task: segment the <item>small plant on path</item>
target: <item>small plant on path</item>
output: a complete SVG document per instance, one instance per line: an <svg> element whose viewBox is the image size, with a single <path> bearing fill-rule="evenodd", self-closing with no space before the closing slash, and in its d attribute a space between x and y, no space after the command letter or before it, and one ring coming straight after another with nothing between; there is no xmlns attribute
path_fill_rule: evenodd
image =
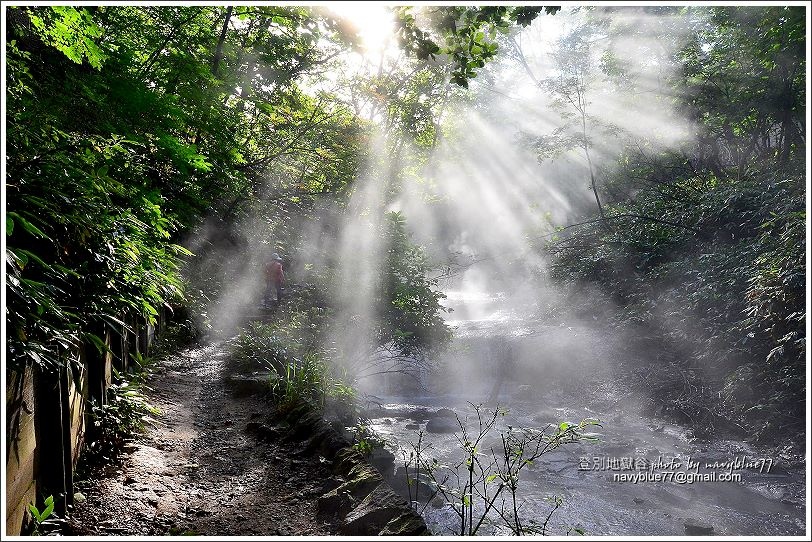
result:
<svg viewBox="0 0 812 542"><path fill-rule="evenodd" d="M28 509L31 514L34 524L34 528L31 534L34 535L39 535L43 534L42 529L44 523L53 515L55 502L52 494L44 500L44 507L41 512L34 502L28 504Z"/></svg>

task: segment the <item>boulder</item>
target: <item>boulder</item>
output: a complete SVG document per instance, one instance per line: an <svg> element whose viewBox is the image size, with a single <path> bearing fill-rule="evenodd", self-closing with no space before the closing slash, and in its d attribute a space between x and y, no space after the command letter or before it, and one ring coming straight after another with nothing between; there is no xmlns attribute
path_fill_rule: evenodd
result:
<svg viewBox="0 0 812 542"><path fill-rule="evenodd" d="M364 464L364 457L358 451L351 447L346 447L337 451L334 457L332 467L333 472L337 474L347 474L354 467L359 464Z"/></svg>
<svg viewBox="0 0 812 542"><path fill-rule="evenodd" d="M445 417L436 417L429 420L426 426L426 431L430 433L454 433L460 429L456 419Z"/></svg>
<svg viewBox="0 0 812 542"><path fill-rule="evenodd" d="M413 523L419 520L419 516L413 514L406 501L384 484L380 484L355 507L352 511L348 513L343 523L339 528L339 534L349 536L370 536L380 534L391 522L407 513L411 513L414 517ZM390 528L408 523L403 519L394 523Z"/></svg>
<svg viewBox="0 0 812 542"><path fill-rule="evenodd" d="M406 414L406 418L407 417L415 421L424 421L432 418L432 412L422 406Z"/></svg>
<svg viewBox="0 0 812 542"><path fill-rule="evenodd" d="M350 469L346 476L347 480L343 485L351 489L354 496L361 496L365 495L374 487L383 481L381 474L373 467L365 463L359 463Z"/></svg>
<svg viewBox="0 0 812 542"><path fill-rule="evenodd" d="M309 440L313 437L314 430L323 429L329 430L329 426L323 422L320 416L314 412L308 407L298 408L293 410L288 414L287 418L291 426L285 435L284 440L291 443Z"/></svg>
<svg viewBox="0 0 812 542"><path fill-rule="evenodd" d="M339 486L318 498L316 502L317 514L322 515L331 515L344 516L356 506L357 501L348 490Z"/></svg>
<svg viewBox="0 0 812 542"><path fill-rule="evenodd" d="M394 468L395 458L394 454L385 448L375 448L367 459L367 461L381 473L385 475L391 474Z"/></svg>
<svg viewBox="0 0 812 542"><path fill-rule="evenodd" d="M380 474L376 469L365 463L358 453L350 454L342 450L338 453L344 456L344 466L349 468L342 473L346 475L346 481L323 495L317 500L317 510L319 514L344 516L355 507L358 502L366 497L378 486L382 484L383 480ZM357 461L351 466L347 465L352 459Z"/></svg>
<svg viewBox="0 0 812 542"><path fill-rule="evenodd" d="M344 481L342 479L335 477L329 477L322 480L321 487L322 491L328 492L342 485Z"/></svg>
<svg viewBox="0 0 812 542"><path fill-rule="evenodd" d="M348 445L349 443L338 435L327 423L319 423L312 428L312 434L298 454L303 455L321 455L329 458L335 451Z"/></svg>
<svg viewBox="0 0 812 542"><path fill-rule="evenodd" d="M441 408L435 413L435 417L440 417L447 418L456 419L457 415L454 411L448 408Z"/></svg>
<svg viewBox="0 0 812 542"><path fill-rule="evenodd" d="M712 534L714 530L713 526L706 523L700 520L692 519L688 519L684 521L685 535L708 535Z"/></svg>
<svg viewBox="0 0 812 542"><path fill-rule="evenodd" d="M408 479L407 477L405 467L401 466L396 469L393 477L388 480L391 487L405 499L414 499L418 496L421 501L425 501L434 493L434 489L426 480L425 473L422 473L419 480L414 468L410 467L408 471Z"/></svg>
<svg viewBox="0 0 812 542"><path fill-rule="evenodd" d="M388 522L384 528L378 534L382 536L423 536L432 534L428 530L425 523L421 517L414 513L406 512Z"/></svg>

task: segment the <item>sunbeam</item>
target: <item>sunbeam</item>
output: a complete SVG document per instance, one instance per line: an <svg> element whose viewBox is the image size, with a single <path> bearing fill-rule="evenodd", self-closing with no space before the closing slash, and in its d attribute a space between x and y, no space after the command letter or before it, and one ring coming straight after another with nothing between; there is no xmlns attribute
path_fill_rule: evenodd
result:
<svg viewBox="0 0 812 542"><path fill-rule="evenodd" d="M786 5L539 5L392 5L381 2L136 3L4 6L4 203L6 417L6 535L131 536L475 536L798 536L809 533L806 442L809 425L808 277L808 6Z"/></svg>

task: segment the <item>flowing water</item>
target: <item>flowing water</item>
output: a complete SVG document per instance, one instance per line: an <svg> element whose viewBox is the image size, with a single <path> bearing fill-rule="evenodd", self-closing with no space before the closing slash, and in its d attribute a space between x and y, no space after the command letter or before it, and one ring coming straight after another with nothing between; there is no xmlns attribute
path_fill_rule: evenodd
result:
<svg viewBox="0 0 812 542"><path fill-rule="evenodd" d="M573 526L595 535L662 535L707 534L728 535L802 535L805 530L805 476L802 464L771 456L742 441L691 439L686 428L653 417L628 392L609 362L615 344L582 322L569 325L529 324L526 318L504 308L498 295L451 293L448 300L454 305L455 354L423 378L425 385L406 396L380 394L382 407L371 414L372 428L386 439L386 447L396 455L396 467L423 430L426 454L448 464L460 460L461 448L454 433L426 432L427 424L447 408L469 424L475 422L473 404L499 405L509 410L484 442L483 450L498 449L500 432L508 427L540 428L563 421L576 422L586 418L599 420L601 426L589 428L600 440L566 444L542 456L520 474L521 517L527 526L531 520L542 523L552 509L554 496L564 499L547 526L552 534L564 534ZM460 521L453 509L437 500L422 512L434 534L455 534ZM664 479L650 480L658 472ZM503 375L502 386L493 385ZM452 416L443 423L456 424Z"/></svg>

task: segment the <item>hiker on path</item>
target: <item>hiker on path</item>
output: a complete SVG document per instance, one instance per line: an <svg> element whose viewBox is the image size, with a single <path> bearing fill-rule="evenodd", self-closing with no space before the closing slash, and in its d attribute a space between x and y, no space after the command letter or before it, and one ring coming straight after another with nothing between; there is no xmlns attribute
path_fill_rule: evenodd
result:
<svg viewBox="0 0 812 542"><path fill-rule="evenodd" d="M265 305L269 305L272 297L275 293L275 301L277 305L281 302L282 296L284 277L284 272L281 258L278 253L273 253L267 262L265 267L266 285L266 291L264 301Z"/></svg>

